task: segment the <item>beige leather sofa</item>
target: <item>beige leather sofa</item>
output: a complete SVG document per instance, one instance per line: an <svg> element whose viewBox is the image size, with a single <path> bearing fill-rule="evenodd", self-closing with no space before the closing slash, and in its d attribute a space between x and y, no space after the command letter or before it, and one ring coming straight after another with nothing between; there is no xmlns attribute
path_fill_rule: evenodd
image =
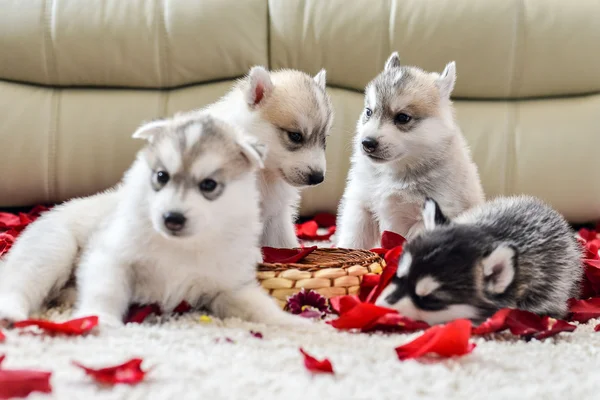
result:
<svg viewBox="0 0 600 400"><path fill-rule="evenodd" d="M362 89L382 68L385 60L393 50L399 50L403 62L439 72L450 59L457 62L458 80L454 94L459 121L470 144L488 196L526 192L544 198L575 222L600 219L600 31L600 1L526 0L193 0L0 0L0 153L4 172L0 174L0 207L59 201L92 193L115 184L141 144L129 137L140 122L202 106L217 99L253 65L260 64L273 68L293 67L315 74L322 66L328 70L328 82L336 110L336 123L329 141L327 182L303 194L302 214L335 210L345 184L354 127L362 108Z"/></svg>

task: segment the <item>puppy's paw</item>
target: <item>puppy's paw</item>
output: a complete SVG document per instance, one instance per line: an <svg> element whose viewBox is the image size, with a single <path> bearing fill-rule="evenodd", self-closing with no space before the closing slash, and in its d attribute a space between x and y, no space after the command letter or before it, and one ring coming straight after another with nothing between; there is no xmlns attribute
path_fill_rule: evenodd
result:
<svg viewBox="0 0 600 400"><path fill-rule="evenodd" d="M304 327L312 325L312 321L310 319L291 314L283 311L282 312L270 316L269 318L265 318L262 322L269 325L279 326L296 327Z"/></svg>
<svg viewBox="0 0 600 400"><path fill-rule="evenodd" d="M16 296L6 295L0 295L0 326L9 327L14 322L27 319L28 315L27 306L23 301L18 299Z"/></svg>
<svg viewBox="0 0 600 400"><path fill-rule="evenodd" d="M81 310L74 313L73 318L81 318L91 316L98 316L98 325L100 330L109 330L117 328L124 326L122 319L112 314L104 312L92 311Z"/></svg>

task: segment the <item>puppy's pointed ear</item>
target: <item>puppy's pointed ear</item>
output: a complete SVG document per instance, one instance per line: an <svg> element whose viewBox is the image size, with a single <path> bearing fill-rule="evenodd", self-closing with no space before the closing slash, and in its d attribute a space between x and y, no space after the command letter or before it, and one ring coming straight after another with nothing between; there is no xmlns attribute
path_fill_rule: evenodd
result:
<svg viewBox="0 0 600 400"><path fill-rule="evenodd" d="M260 105L271 93L274 86L271 79L270 74L263 66L255 66L249 71L248 80L249 83L246 94L246 102L252 107Z"/></svg>
<svg viewBox="0 0 600 400"><path fill-rule="evenodd" d="M517 255L516 249L508 244L502 243L497 246L490 254L481 261L486 289L490 292L496 294L503 293L514 280Z"/></svg>
<svg viewBox="0 0 600 400"><path fill-rule="evenodd" d="M431 198L426 198L422 211L422 217L425 229L426 230L433 230L436 226L447 225L450 221L443 213L437 202Z"/></svg>
<svg viewBox="0 0 600 400"><path fill-rule="evenodd" d="M388 59L385 64L384 70L386 70L386 71L391 69L400 67L400 58L398 52L393 52Z"/></svg>
<svg viewBox="0 0 600 400"><path fill-rule="evenodd" d="M155 141L158 136L165 132L167 125L167 120L156 120L142 125L133 133L132 138L139 139L143 139L151 143Z"/></svg>
<svg viewBox="0 0 600 400"><path fill-rule="evenodd" d="M316 83L324 90L326 89L326 71L325 69L321 69L313 78Z"/></svg>
<svg viewBox="0 0 600 400"><path fill-rule="evenodd" d="M244 156L254 168L260 169L264 168L264 164L267 152L267 146L263 144L253 137L244 135L241 139L238 139L238 143Z"/></svg>
<svg viewBox="0 0 600 400"><path fill-rule="evenodd" d="M440 92L441 98L449 98L453 90L455 85L456 75L456 65L454 61L448 63L443 71L440 75L436 82Z"/></svg>

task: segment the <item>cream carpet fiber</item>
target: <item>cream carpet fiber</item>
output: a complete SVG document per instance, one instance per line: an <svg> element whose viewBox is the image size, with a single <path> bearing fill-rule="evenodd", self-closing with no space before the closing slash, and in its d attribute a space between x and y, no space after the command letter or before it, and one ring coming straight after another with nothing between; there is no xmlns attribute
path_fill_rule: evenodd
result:
<svg viewBox="0 0 600 400"><path fill-rule="evenodd" d="M593 331L594 321L579 327L573 334L564 333L543 342L511 340L507 334L490 341L476 337L477 348L470 354L461 358L428 363L413 361L399 362L393 349L419 334L372 335L338 332L321 322L302 330L290 330L246 323L238 320L200 322L198 312L162 320L154 316L142 324L131 324L119 329L75 338L36 336L6 330L7 340L0 345L0 354L6 354L5 368L38 368L52 371L53 395L33 394L30 399L58 398L63 399L359 399L559 399L598 399L600 395L600 334ZM143 369L151 368L146 380L136 386L119 385L112 388L101 388L70 363L73 359L93 367L116 365L134 357L144 358ZM318 358L327 357L333 364L335 375L312 376L305 370L299 346ZM68 318L67 312L51 309L45 316L58 320ZM264 335L263 339L252 337L250 330L259 331ZM227 337L236 342L230 343L218 339Z"/></svg>

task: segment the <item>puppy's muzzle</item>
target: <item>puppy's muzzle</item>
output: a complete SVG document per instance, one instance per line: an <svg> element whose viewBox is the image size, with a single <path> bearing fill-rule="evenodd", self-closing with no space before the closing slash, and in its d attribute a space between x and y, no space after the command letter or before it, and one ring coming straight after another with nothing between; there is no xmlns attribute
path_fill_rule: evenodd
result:
<svg viewBox="0 0 600 400"><path fill-rule="evenodd" d="M182 213L174 211L170 211L163 214L163 221L165 226L169 231L173 232L177 232L181 231L184 227L186 222L186 217Z"/></svg>
<svg viewBox="0 0 600 400"><path fill-rule="evenodd" d="M317 185L323 182L324 180L324 175L322 171L311 171L311 172L308 176L308 184L311 185Z"/></svg>
<svg viewBox="0 0 600 400"><path fill-rule="evenodd" d="M377 139L370 137L366 137L368 138L363 139L361 143L364 151L369 154L373 153L374 152L378 149L379 145L379 143Z"/></svg>

